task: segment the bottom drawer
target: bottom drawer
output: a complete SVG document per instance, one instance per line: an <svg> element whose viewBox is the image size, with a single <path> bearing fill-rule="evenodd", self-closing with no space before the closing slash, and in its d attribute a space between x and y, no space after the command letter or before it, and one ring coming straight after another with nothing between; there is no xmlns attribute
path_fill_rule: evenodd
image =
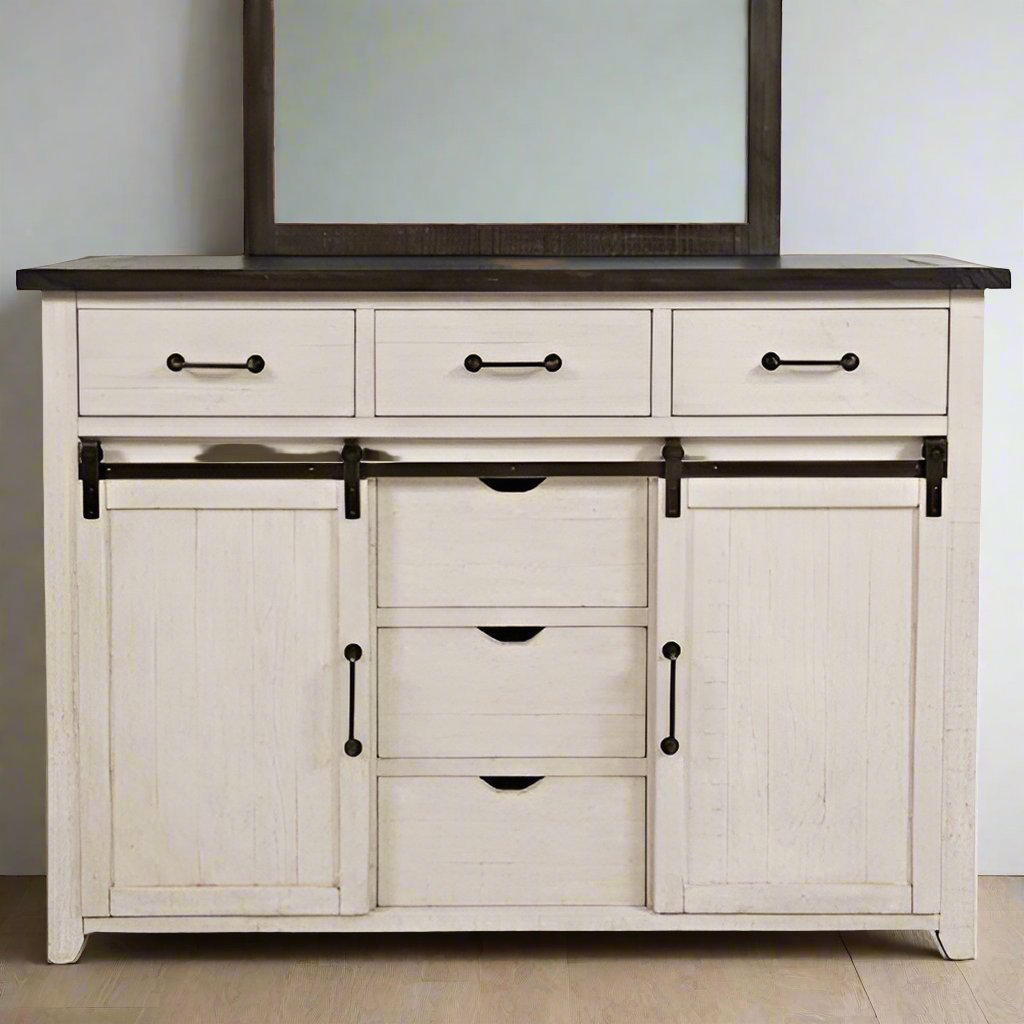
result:
<svg viewBox="0 0 1024 1024"><path fill-rule="evenodd" d="M645 901L645 780L641 777L543 777L535 780L507 777L384 777L378 781L379 872L378 901L380 906L643 905Z"/></svg>

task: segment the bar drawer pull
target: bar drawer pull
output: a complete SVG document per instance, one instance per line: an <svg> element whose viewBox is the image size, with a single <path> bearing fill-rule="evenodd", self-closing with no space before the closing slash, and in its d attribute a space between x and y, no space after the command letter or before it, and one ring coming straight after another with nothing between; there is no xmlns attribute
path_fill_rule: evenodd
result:
<svg viewBox="0 0 1024 1024"><path fill-rule="evenodd" d="M501 791L524 791L543 780L544 776L480 776L481 780L493 789Z"/></svg>
<svg viewBox="0 0 1024 1024"><path fill-rule="evenodd" d="M186 360L184 356L179 353L173 353L167 357L166 365L173 372L179 372L185 369L233 369L246 370L256 375L265 369L266 363L263 357L258 354L250 355L246 361L241 363L205 362L191 362Z"/></svg>
<svg viewBox="0 0 1024 1024"><path fill-rule="evenodd" d="M344 657L349 663L349 702L348 737L343 748L346 755L350 757L358 757L362 751L362 743L354 737L356 663L361 659L363 651L359 644L351 643L344 648Z"/></svg>
<svg viewBox="0 0 1024 1024"><path fill-rule="evenodd" d="M852 372L860 366L860 358L854 353L846 353L838 360L794 360L784 359L774 352L766 352L761 359L761 365L766 371L773 372L781 366L840 366L844 371Z"/></svg>
<svg viewBox="0 0 1024 1024"><path fill-rule="evenodd" d="M670 756L676 754L679 748L679 743L675 736L676 714L676 669L677 661L681 653L680 644L669 640L662 648L662 654L670 663L669 723L669 734L661 742L660 746L663 753Z"/></svg>
<svg viewBox="0 0 1024 1024"><path fill-rule="evenodd" d="M480 355L474 353L467 356L464 361L464 368L471 373L478 373L481 369L490 368L542 368L551 373L557 372L563 365L561 357L553 353L548 355L541 361L484 361Z"/></svg>

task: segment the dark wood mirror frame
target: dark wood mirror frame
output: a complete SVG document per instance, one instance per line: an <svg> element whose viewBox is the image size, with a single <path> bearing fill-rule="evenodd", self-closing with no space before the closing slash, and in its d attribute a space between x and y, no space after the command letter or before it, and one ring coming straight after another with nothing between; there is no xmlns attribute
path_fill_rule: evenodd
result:
<svg viewBox="0 0 1024 1024"><path fill-rule="evenodd" d="M779 254L782 0L749 0L747 142L747 219L744 223L622 224L545 223L497 224L351 224L276 223L274 206L274 0L244 0L245 246L249 255L359 256L640 256L775 255Z"/></svg>

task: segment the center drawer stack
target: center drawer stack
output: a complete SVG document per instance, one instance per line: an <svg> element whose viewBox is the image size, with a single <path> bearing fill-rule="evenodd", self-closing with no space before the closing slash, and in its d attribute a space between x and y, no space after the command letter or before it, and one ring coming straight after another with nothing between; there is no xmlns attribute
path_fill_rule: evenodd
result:
<svg viewBox="0 0 1024 1024"><path fill-rule="evenodd" d="M644 905L645 899L646 791L646 696L649 484L646 479L585 477L536 479L388 479L377 481L378 904L382 906ZM400 402L399 362L380 354L391 343L415 354L417 405L393 411L417 416L431 407L431 390L472 384L461 360L472 352L487 361L541 360L557 352L566 371L567 397L575 414L594 415L609 377L609 346L619 346L625 379L614 383L620 393L641 394L645 412L650 388L650 315L646 312L490 311L460 312L455 322L442 311L377 313L377 388ZM550 414L557 372L499 367L483 381L492 415ZM598 334L593 352L582 342L590 325ZM480 414L467 391L466 408Z"/></svg>

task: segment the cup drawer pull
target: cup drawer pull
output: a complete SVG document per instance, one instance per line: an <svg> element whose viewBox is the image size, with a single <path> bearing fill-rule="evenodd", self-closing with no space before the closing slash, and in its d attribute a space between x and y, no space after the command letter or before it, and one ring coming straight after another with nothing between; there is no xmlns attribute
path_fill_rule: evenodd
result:
<svg viewBox="0 0 1024 1024"><path fill-rule="evenodd" d="M846 353L838 360L796 360L784 359L774 352L767 352L762 356L761 365L765 370L772 372L782 366L838 366L848 372L853 372L860 366L860 360L856 353Z"/></svg>
<svg viewBox="0 0 1024 1024"><path fill-rule="evenodd" d="M542 361L485 361L476 353L465 356L464 365L465 369L471 373L478 373L481 369L492 368L541 368L551 373L557 372L563 365L561 357L554 353L547 355Z"/></svg>
<svg viewBox="0 0 1024 1024"><path fill-rule="evenodd" d="M546 477L490 477L488 478L479 478L480 482L492 490L499 493L526 493L538 487L545 481Z"/></svg>
<svg viewBox="0 0 1024 1024"><path fill-rule="evenodd" d="M488 627L478 626L478 630L496 641L503 643L523 643L532 639L540 633L545 627L541 626L522 626Z"/></svg>
<svg viewBox="0 0 1024 1024"><path fill-rule="evenodd" d="M258 374L265 369L266 363L263 357L258 354L250 355L246 361L242 363L204 362L191 362L186 360L184 356L179 353L173 353L167 357L166 365L173 372L180 372L185 369L231 369L246 370L251 373Z"/></svg>
<svg viewBox="0 0 1024 1024"><path fill-rule="evenodd" d="M480 779L494 790L503 791L523 791L533 786L543 780L544 776L481 776Z"/></svg>

